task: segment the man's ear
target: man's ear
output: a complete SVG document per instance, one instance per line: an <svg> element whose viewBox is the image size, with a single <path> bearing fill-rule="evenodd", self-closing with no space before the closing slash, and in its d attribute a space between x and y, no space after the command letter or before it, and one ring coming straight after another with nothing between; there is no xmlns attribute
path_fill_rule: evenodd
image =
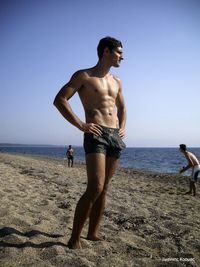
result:
<svg viewBox="0 0 200 267"><path fill-rule="evenodd" d="M110 52L109 48L106 47L104 50L103 55L107 55L111 53Z"/></svg>

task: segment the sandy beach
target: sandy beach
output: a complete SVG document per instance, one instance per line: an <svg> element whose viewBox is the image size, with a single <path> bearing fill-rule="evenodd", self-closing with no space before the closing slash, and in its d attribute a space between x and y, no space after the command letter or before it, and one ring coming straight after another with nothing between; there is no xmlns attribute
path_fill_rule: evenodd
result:
<svg viewBox="0 0 200 267"><path fill-rule="evenodd" d="M179 175L155 173L123 168L118 169L111 182L107 198L106 208L103 219L101 229L102 234L106 236L106 240L101 242L86 241L87 223L84 229L81 239L83 250L71 250L66 246L71 233L74 211L77 202L86 187L86 173L85 164L75 163L74 168L68 168L66 160L37 156L0 153L0 179L1 183L0 192L1 205L0 210L0 267L66 267L70 266L77 267L128 267L195 266L200 266L200 186L197 186L197 193L195 197L184 194L188 189L188 178Z"/></svg>

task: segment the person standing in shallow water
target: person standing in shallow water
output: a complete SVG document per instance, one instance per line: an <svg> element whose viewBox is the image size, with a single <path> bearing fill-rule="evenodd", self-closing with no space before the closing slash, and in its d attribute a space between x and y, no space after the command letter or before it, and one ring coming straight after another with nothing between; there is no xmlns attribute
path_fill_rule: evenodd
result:
<svg viewBox="0 0 200 267"><path fill-rule="evenodd" d="M184 172L190 168L192 168L192 172L190 180L189 191L188 190L187 194L192 194L192 192L195 197L196 193L196 184L198 177L199 172L200 174L200 165L198 160L196 156L192 153L188 151L186 146L185 144L181 144L180 147L180 152L183 153L188 162L188 164L187 166L182 168L179 172L180 173Z"/></svg>
<svg viewBox="0 0 200 267"><path fill-rule="evenodd" d="M74 249L81 248L81 243L80 238L83 227L87 218L89 217L89 224L87 240L98 241L102 240L99 230L101 220L105 205L105 199L109 183L116 170L121 151L126 146L122 140L125 135L126 111L121 83L120 79L110 73L110 67L119 67L123 58L122 43L117 39L110 37L106 37L101 39L97 47L98 61L95 66L84 70L80 70L73 74L69 82L61 88L54 100L54 104L63 116L72 124L79 129L84 132L84 146L86 159L87 179L87 186L86 190L78 202L76 207L71 237L68 242L68 247ZM79 117L74 113L69 103L69 99L77 92L78 93L84 109L85 113L86 122L81 121Z"/></svg>
<svg viewBox="0 0 200 267"><path fill-rule="evenodd" d="M70 144L67 150L66 154L68 161L68 166L69 168L71 164L71 167L73 167L74 159L74 150Z"/></svg>

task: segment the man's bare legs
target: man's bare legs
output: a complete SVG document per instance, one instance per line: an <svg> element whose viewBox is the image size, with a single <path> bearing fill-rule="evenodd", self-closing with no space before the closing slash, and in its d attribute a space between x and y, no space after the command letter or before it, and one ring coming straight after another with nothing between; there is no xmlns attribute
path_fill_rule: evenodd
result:
<svg viewBox="0 0 200 267"><path fill-rule="evenodd" d="M87 188L85 192L82 196L78 202L75 212L74 219L72 234L70 239L68 243L68 247L71 248L75 249L77 248L81 248L80 239L81 232L83 227L86 220L89 215L93 205L97 199L101 194L103 190L105 182L105 174L106 158L104 154L99 153L97 154L88 154L86 157L86 161L88 181Z"/></svg>
<svg viewBox="0 0 200 267"><path fill-rule="evenodd" d="M190 181L189 191L185 193L188 194L192 194L192 192L194 197L196 194L196 186L194 181Z"/></svg>
<svg viewBox="0 0 200 267"><path fill-rule="evenodd" d="M90 213L89 222L89 227L88 232L87 239L95 241L98 241L103 239L99 234L99 228L102 217L104 211L105 205L105 200L109 182L114 174L118 163L118 160L114 158L110 157L109 157L107 158L106 159L106 167L105 165L106 170L105 177L105 181L103 190L101 194L97 199L93 205Z"/></svg>
<svg viewBox="0 0 200 267"><path fill-rule="evenodd" d="M197 195L196 194L196 186L194 181L190 181L190 193L194 192L193 193L193 196Z"/></svg>
<svg viewBox="0 0 200 267"><path fill-rule="evenodd" d="M193 196L196 196L196 185L194 181L192 187L193 185Z"/></svg>

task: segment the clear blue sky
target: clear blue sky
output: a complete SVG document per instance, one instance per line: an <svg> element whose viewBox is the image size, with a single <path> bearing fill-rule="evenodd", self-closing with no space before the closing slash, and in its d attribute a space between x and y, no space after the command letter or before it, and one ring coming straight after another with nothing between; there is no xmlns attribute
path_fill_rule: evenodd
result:
<svg viewBox="0 0 200 267"><path fill-rule="evenodd" d="M41 144L82 145L82 132L64 120L53 105L53 100L58 91L69 79L76 70L93 66L97 61L96 48L100 38L110 35L121 40L123 44L125 60L118 69L111 68L111 72L121 77L128 116L125 142L130 146L177 146L181 143L185 143L189 146L200 146L200 0L127 0L122 1L114 0L83 0L0 0L0 32L1 36L0 49L0 142L31 144ZM70 101L73 110L84 120L84 115L82 107L77 94Z"/></svg>

